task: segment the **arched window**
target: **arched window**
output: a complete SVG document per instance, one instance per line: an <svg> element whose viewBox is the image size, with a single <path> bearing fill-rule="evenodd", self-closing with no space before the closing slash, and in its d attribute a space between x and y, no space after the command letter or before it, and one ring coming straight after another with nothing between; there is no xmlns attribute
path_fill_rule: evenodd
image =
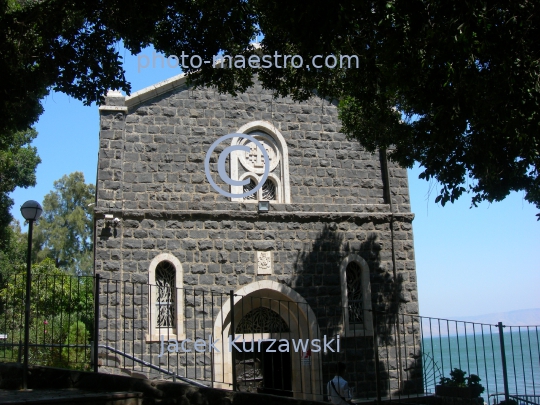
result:
<svg viewBox="0 0 540 405"><path fill-rule="evenodd" d="M346 268L346 276L348 308L348 315L349 325L363 325L364 323L363 298L364 292L363 293L362 277L360 265L356 262L350 262Z"/></svg>
<svg viewBox="0 0 540 405"><path fill-rule="evenodd" d="M261 200L268 201L276 201L277 199L277 190L275 182L271 179L267 179L263 185L261 189Z"/></svg>
<svg viewBox="0 0 540 405"><path fill-rule="evenodd" d="M243 186L243 192L245 193L255 188L257 184L256 180L250 177L250 182L246 185ZM250 200L257 201L257 193L255 193L248 196L244 197L244 200Z"/></svg>
<svg viewBox="0 0 540 405"><path fill-rule="evenodd" d="M262 187L255 194L241 198L232 198L233 201L255 202L260 201L272 201L280 203L291 203L289 179L288 148L282 134L271 124L264 121L255 121L241 127L237 132L250 135L262 144L270 160L269 175ZM250 179L249 183L243 186L231 186L231 193L238 194L244 193L256 187L261 179L265 171L265 162L261 152L251 140L239 137L232 140L232 145L243 145L248 147L250 151L234 151L230 158L231 179L236 180Z"/></svg>
<svg viewBox="0 0 540 405"><path fill-rule="evenodd" d="M161 335L166 339L175 339L180 340L185 339L183 320L183 273L181 264L177 258L171 254L160 254L153 259L150 265L149 272L150 295L149 296L149 316L150 334L147 340L152 341L159 341Z"/></svg>
<svg viewBox="0 0 540 405"><path fill-rule="evenodd" d="M280 202L280 196L279 189L273 176L269 177L261 188L255 193L245 197L243 197L243 201L254 201L252 202L261 201L269 201ZM259 180L254 175L250 174L244 177L249 179L249 183L243 186L243 191L244 193L255 188Z"/></svg>
<svg viewBox="0 0 540 405"><path fill-rule="evenodd" d="M174 266L168 261L163 261L158 264L155 277L157 293L157 300L156 304L157 308L157 318L156 323L158 329L165 328L176 328L175 315L175 308L176 272Z"/></svg>
<svg viewBox="0 0 540 405"><path fill-rule="evenodd" d="M340 270L342 297L342 304L344 315L344 330L343 332L345 336L367 336L373 334L371 306L371 295L369 271L369 267L363 258L355 254L351 254L341 262Z"/></svg>

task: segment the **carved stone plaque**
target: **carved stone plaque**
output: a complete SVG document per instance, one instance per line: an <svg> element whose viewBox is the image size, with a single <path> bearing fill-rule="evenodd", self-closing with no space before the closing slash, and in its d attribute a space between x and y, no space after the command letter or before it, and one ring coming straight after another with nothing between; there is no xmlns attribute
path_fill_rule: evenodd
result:
<svg viewBox="0 0 540 405"><path fill-rule="evenodd" d="M272 252L260 251L258 252L257 253L257 273L258 275L265 274L272 274Z"/></svg>

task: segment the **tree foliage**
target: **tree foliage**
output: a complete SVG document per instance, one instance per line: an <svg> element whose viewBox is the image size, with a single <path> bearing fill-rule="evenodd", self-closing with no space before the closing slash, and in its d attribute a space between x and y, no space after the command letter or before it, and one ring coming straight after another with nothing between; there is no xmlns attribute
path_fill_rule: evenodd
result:
<svg viewBox="0 0 540 405"><path fill-rule="evenodd" d="M14 220L6 230L7 236L0 248L0 288L4 280L12 274L20 272L26 262L27 248L28 243L26 234L22 233L20 225L18 221Z"/></svg>
<svg viewBox="0 0 540 405"><path fill-rule="evenodd" d="M425 168L421 178L438 180L443 186L435 200L443 203L457 199L465 190L473 193L473 205L483 201L501 201L512 191L524 190L526 199L540 208L540 118L540 44L536 38L540 36L540 5L536 2L488 1L454 2L387 0L370 2L315 2L308 6L299 0L283 4L256 2L259 26L265 36L261 44L263 54L300 55L309 62L314 55L349 55L358 56L358 68L263 69L259 74L262 82L282 95L292 94L296 99L305 99L315 92L340 101L340 117L343 123L343 132L362 143L370 151L380 148L389 149L390 158L409 168L417 161ZM213 70L207 69L199 75L219 86Z"/></svg>
<svg viewBox="0 0 540 405"><path fill-rule="evenodd" d="M0 71L2 78L0 104L0 134L5 135L6 131L22 130L36 121L43 109L39 101L52 89L85 100L87 104L97 100L109 87L129 89L125 81L118 53L115 48L117 37L115 33L102 24L102 13L106 11L99 7L99 2L53 1L32 1L0 0L0 52L3 56L0 62Z"/></svg>
<svg viewBox="0 0 540 405"><path fill-rule="evenodd" d="M33 139L37 136L37 132L33 128L28 130L10 133L8 137L4 137L0 136L0 250L4 250L3 246L9 242L10 238L10 232L9 225L13 218L9 212L14 202L8 195L18 187L27 188L36 184L36 180L35 171L41 160L38 156L36 148L30 145Z"/></svg>
<svg viewBox="0 0 540 405"><path fill-rule="evenodd" d="M79 277L71 276L56 267L54 261L48 258L39 263L32 265L32 286L30 304L30 343L50 346L30 346L30 363L58 367L83 368L89 361L89 349L68 347L63 345L88 344L89 336L88 331L93 329L93 286L92 277L86 276ZM0 332L7 335L6 348L12 348L8 353L4 352L2 357L12 361L16 360L19 348L17 343L24 340L24 317L26 286L26 267L24 262L13 268L11 273L4 278L0 284Z"/></svg>
<svg viewBox="0 0 540 405"><path fill-rule="evenodd" d="M167 55L199 55L206 61L219 52L248 56L255 53L303 56L303 68L237 69L217 69L205 64L198 70L186 69L194 83L216 86L219 91L237 93L251 86L255 72L265 87L301 101L316 94L339 101L343 131L371 151L377 148L388 149L390 158L409 168L416 161L424 167L423 178L438 180L443 186L436 199L442 203L453 201L467 191L473 192L473 205L483 200L500 201L512 191L524 191L526 199L540 208L539 148L540 67L539 2L510 0L458 2L441 2L430 0L377 0L369 2L278 1L242 0L179 2L169 0L120 2L75 2L55 0L23 3L2 3L0 50L5 57L0 68L4 78L3 93L8 96L0 107L0 135L4 128L23 129L39 115L39 99L51 88L89 102L98 101L107 88L119 88L129 92L115 44L121 38L129 50L136 53L149 44ZM359 68L315 68L310 62L314 55L353 55L358 57ZM265 34L259 52L250 42L257 33Z"/></svg>
<svg viewBox="0 0 540 405"><path fill-rule="evenodd" d="M74 172L54 182L54 189L44 197L43 206L43 213L35 230L33 241L36 261L40 261L47 257L52 258L57 266L72 274L91 274L93 267L93 208L92 204L95 198L95 186L85 183L84 175L80 172Z"/></svg>
<svg viewBox="0 0 540 405"><path fill-rule="evenodd" d="M38 263L32 265L32 288L31 313L39 318L53 317L62 314L70 314L82 312L93 305L89 295L92 291L92 278L87 276L77 277L70 276L64 271L56 267L52 259L48 258ZM0 291L0 298L4 302L8 302L7 307L20 314L24 314L24 299L26 288L26 266L23 262L5 280L4 287Z"/></svg>
<svg viewBox="0 0 540 405"><path fill-rule="evenodd" d="M189 2L180 2L159 0L151 2L139 0L128 2L114 0L105 2L99 1L50 0L32 1L0 0L0 53L3 57L0 61L0 72L3 78L0 88L0 133L4 135L6 130L21 130L36 121L43 110L39 101L52 90L63 92L90 105L93 101L98 103L109 88L130 91L130 85L126 82L120 56L117 50L117 42L122 39L126 47L136 53L152 42L159 48L183 47L188 52L198 53L202 57L210 57L222 48L241 51L244 43L248 42L255 30L255 20L246 14L247 5L237 0Z"/></svg>
<svg viewBox="0 0 540 405"><path fill-rule="evenodd" d="M62 349L62 359L65 364L75 363L79 369L85 370L89 368L88 359L89 361L89 351L87 347L82 347L90 342L90 336L85 324L80 321L76 321L69 326L69 330L64 345L67 346ZM69 347L73 345L77 345L77 347Z"/></svg>

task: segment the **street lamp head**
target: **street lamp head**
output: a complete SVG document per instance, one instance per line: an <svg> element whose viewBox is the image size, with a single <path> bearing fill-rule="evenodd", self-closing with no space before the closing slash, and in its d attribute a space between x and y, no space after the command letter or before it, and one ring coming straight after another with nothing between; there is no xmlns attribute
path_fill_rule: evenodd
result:
<svg viewBox="0 0 540 405"><path fill-rule="evenodd" d="M21 213L24 218L29 221L34 221L39 219L41 215L43 210L41 206L38 202L33 200L29 200L24 203L21 207Z"/></svg>

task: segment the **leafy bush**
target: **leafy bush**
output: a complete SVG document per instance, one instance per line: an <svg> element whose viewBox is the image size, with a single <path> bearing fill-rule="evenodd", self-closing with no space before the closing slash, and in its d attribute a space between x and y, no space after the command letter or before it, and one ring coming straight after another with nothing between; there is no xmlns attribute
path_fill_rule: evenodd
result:
<svg viewBox="0 0 540 405"><path fill-rule="evenodd" d="M481 380L479 376L471 373L470 377L465 377L466 372L458 368L454 368L450 373L451 378L445 377L441 377L440 382L441 385L451 386L458 387L478 387L478 392L481 393L485 391L484 387L480 383Z"/></svg>
<svg viewBox="0 0 540 405"><path fill-rule="evenodd" d="M72 365L71 368L84 369L88 368L89 356L89 350L85 347L64 347L62 350L62 360L67 365ZM70 325L68 334L64 343L66 345L72 345L83 346L88 344L90 335L86 328L85 323L78 321Z"/></svg>
<svg viewBox="0 0 540 405"><path fill-rule="evenodd" d="M29 363L31 364L69 368L81 368L81 364L90 362L89 349L81 348L61 348L67 341L71 344L88 344L93 324L93 297L92 278L71 276L58 269L50 258L32 266L32 283L30 329ZM24 317L26 282L26 273L22 269L4 280L0 289L0 333L8 333L9 350L0 352L0 356L6 361L17 361L19 354L19 342L24 340Z"/></svg>
<svg viewBox="0 0 540 405"><path fill-rule="evenodd" d="M504 400L503 400L497 405L518 405L518 402L516 400L510 399L508 401Z"/></svg>

